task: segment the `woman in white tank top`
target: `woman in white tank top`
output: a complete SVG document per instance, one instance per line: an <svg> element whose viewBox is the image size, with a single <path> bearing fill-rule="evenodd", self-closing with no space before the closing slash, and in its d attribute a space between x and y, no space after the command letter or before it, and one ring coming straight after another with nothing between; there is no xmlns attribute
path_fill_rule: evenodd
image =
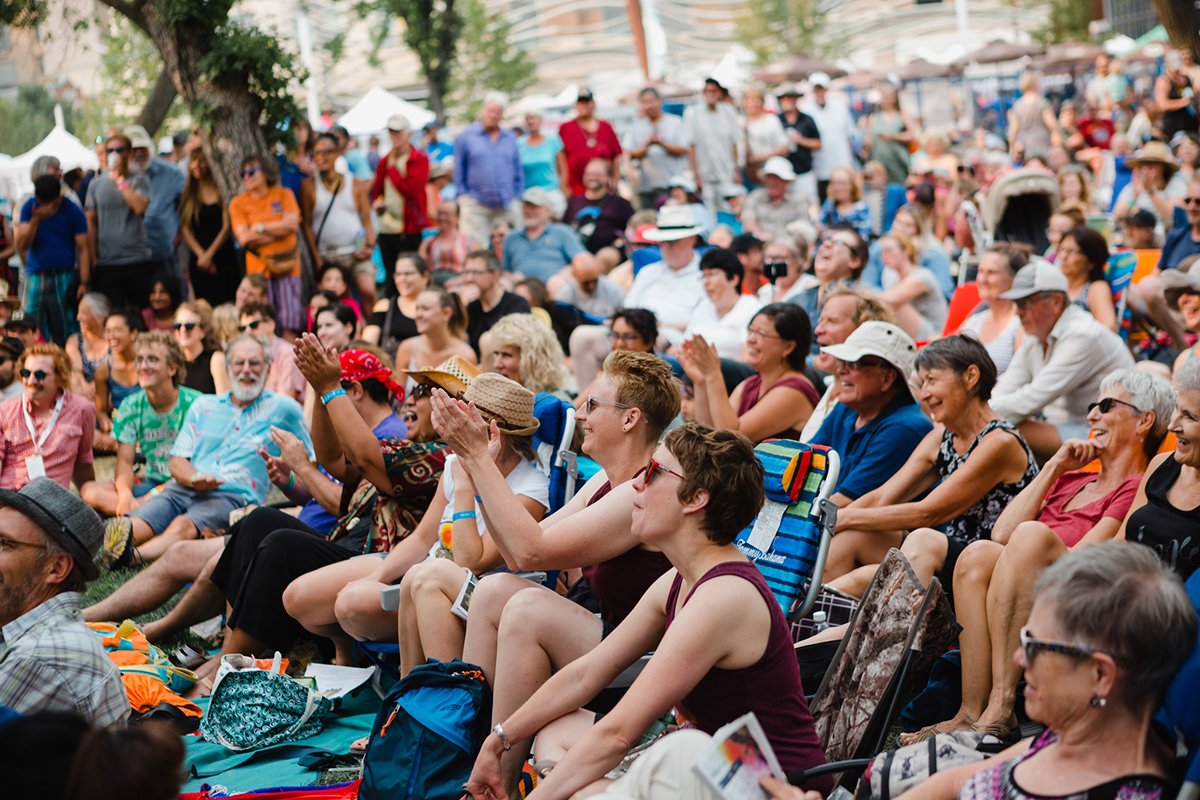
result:
<svg viewBox="0 0 1200 800"><path fill-rule="evenodd" d="M1021 341L1022 330L1012 301L1001 299L999 295L1009 290L1016 272L1028 262L1029 251L1021 246L1008 243L1000 243L990 248L982 255L978 269L977 281L980 297L985 307L969 316L955 333L972 333L984 346L1001 374L1005 371Z"/></svg>
<svg viewBox="0 0 1200 800"><path fill-rule="evenodd" d="M355 197L354 176L336 172L336 146L332 138L322 135L313 148L319 171L310 179L305 181L301 188L301 203L310 236L310 243L323 259L352 255L356 248L356 237L364 228L363 213L366 207L365 200L361 209Z"/></svg>

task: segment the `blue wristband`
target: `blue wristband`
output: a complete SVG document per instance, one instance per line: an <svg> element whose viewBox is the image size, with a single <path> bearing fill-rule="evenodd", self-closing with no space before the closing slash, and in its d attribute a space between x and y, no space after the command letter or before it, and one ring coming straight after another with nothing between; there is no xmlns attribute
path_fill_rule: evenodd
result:
<svg viewBox="0 0 1200 800"><path fill-rule="evenodd" d="M463 519L477 519L476 511L463 511L454 513L452 517L452 523Z"/></svg>
<svg viewBox="0 0 1200 800"><path fill-rule="evenodd" d="M344 388L338 388L323 395L321 399L322 403L327 405L331 400L339 396L348 396Z"/></svg>

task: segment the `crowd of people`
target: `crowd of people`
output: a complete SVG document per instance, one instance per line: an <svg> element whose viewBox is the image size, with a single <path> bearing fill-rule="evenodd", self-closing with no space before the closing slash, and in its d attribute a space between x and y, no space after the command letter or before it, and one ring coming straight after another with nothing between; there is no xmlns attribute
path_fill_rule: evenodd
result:
<svg viewBox="0 0 1200 800"><path fill-rule="evenodd" d="M535 796L661 797L669 785L710 797L687 768L721 725L754 710L785 771L824 763L784 610L733 541L763 507L763 473L752 448L766 439L790 439L837 450L842 466L831 496L840 511L823 578L835 590L861 598L889 550L899 549L925 586L938 578L961 624L962 692L957 713L904 735L904 745L950 731L979 730L1011 747L998 760L937 775L927 786L942 797L994 797L994 788L1060 797L1103 782L1162 798L1177 777L1149 718L1196 641L1196 612L1183 586L1200 564L1200 358L1200 133L1190 61L1174 50L1147 96L1105 57L1071 100L1052 104L1027 72L1003 137L922 127L889 84L857 120L820 72L799 83L733 94L711 77L681 116L667 111L655 87L638 94L639 120L620 136L585 88L557 132L535 111L506 124L504 96L487 93L478 119L447 143L398 114L388 120L389 151L364 153L344 129L297 125L294 150L240 163L241 194L223 198L196 133L163 159L136 124L98 138L103 170L70 178L51 159L35 167L34 193L17 211L20 296L0 307L0 705L21 714L72 711L98 727L127 720L131 710L111 662L81 622L123 621L183 597L142 631L153 642L223 614L220 648L194 661L201 695L226 655L283 653L309 640L338 665L355 663L355 641L398 643L402 675L431 658L478 664L494 696L493 726L466 787L477 797L513 797L531 754L541 778ZM976 241L972 218L994 183L1019 170L1058 183L1052 214L1025 240ZM571 410L579 432L573 449L595 468L574 496L555 502L536 407L548 399ZM598 785L648 727L674 708L687 728L656 743L615 786ZM655 654L617 704L598 713L589 701L645 652ZM141 568L107 598L81 609L80 593L101 571ZM820 777L798 788L768 782L776 799L810 798L833 787ZM1048 731L1018 744L1021 676L1027 713ZM1115 282L1112 266L1131 256L1147 267L1132 286ZM116 455L113 479L96 476L96 456ZM473 592L469 616L453 611L464 586ZM277 489L292 510L266 505ZM380 602L396 586L399 609Z"/></svg>

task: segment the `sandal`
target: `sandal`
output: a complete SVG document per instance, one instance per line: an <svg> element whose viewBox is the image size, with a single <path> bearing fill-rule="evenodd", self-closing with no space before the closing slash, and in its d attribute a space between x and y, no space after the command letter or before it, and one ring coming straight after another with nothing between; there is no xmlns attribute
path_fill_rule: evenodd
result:
<svg viewBox="0 0 1200 800"><path fill-rule="evenodd" d="M1014 744L1020 740L1020 731L1019 726L1015 727L1000 723L994 723L983 726L981 730L984 736L979 748L982 751L989 752L995 747L997 752Z"/></svg>
<svg viewBox="0 0 1200 800"><path fill-rule="evenodd" d="M900 734L897 740L901 746L906 746L923 742L936 735L946 733L937 724L927 726L911 733Z"/></svg>

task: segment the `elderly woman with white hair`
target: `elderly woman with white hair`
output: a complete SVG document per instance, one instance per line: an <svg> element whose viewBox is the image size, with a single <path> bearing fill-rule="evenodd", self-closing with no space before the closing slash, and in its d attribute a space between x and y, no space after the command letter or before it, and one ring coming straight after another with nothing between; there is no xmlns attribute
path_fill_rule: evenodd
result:
<svg viewBox="0 0 1200 800"><path fill-rule="evenodd" d="M492 351L492 370L520 384L534 393L545 392L569 401L569 397L565 392L570 373L560 344L550 327L532 314L509 314L496 323L489 331Z"/></svg>
<svg viewBox="0 0 1200 800"><path fill-rule="evenodd" d="M952 586L958 620L962 626L963 699L959 712L951 719L901 737L903 745L919 741L934 733L975 727L1004 737L1015 729L1014 703L1021 670L1010 659L1028 612L1033 585L1039 574L1065 554L1115 537L1132 504L1143 474L1164 438L1176 402L1169 382L1156 374L1130 368L1117 370L1107 375L1087 417L1092 435L1088 440L1068 439L1029 485L1009 503L994 525L990 537L968 545L956 563ZM1084 467L1098 458L1100 471L1087 471Z"/></svg>
<svg viewBox="0 0 1200 800"><path fill-rule="evenodd" d="M1149 549L1127 542L1113 541L1067 554L1043 573L1034 586L1028 622L1020 629L1012 658L1026 676L1025 705L1029 717L1043 723L1048 729L1036 738L1017 743L994 758L941 772L902 795L902 800L982 800L1051 797L1123 797L1156 800L1175 797L1174 748L1159 738L1150 723L1172 679L1191 653L1197 638L1197 614L1178 577L1165 568Z"/></svg>

